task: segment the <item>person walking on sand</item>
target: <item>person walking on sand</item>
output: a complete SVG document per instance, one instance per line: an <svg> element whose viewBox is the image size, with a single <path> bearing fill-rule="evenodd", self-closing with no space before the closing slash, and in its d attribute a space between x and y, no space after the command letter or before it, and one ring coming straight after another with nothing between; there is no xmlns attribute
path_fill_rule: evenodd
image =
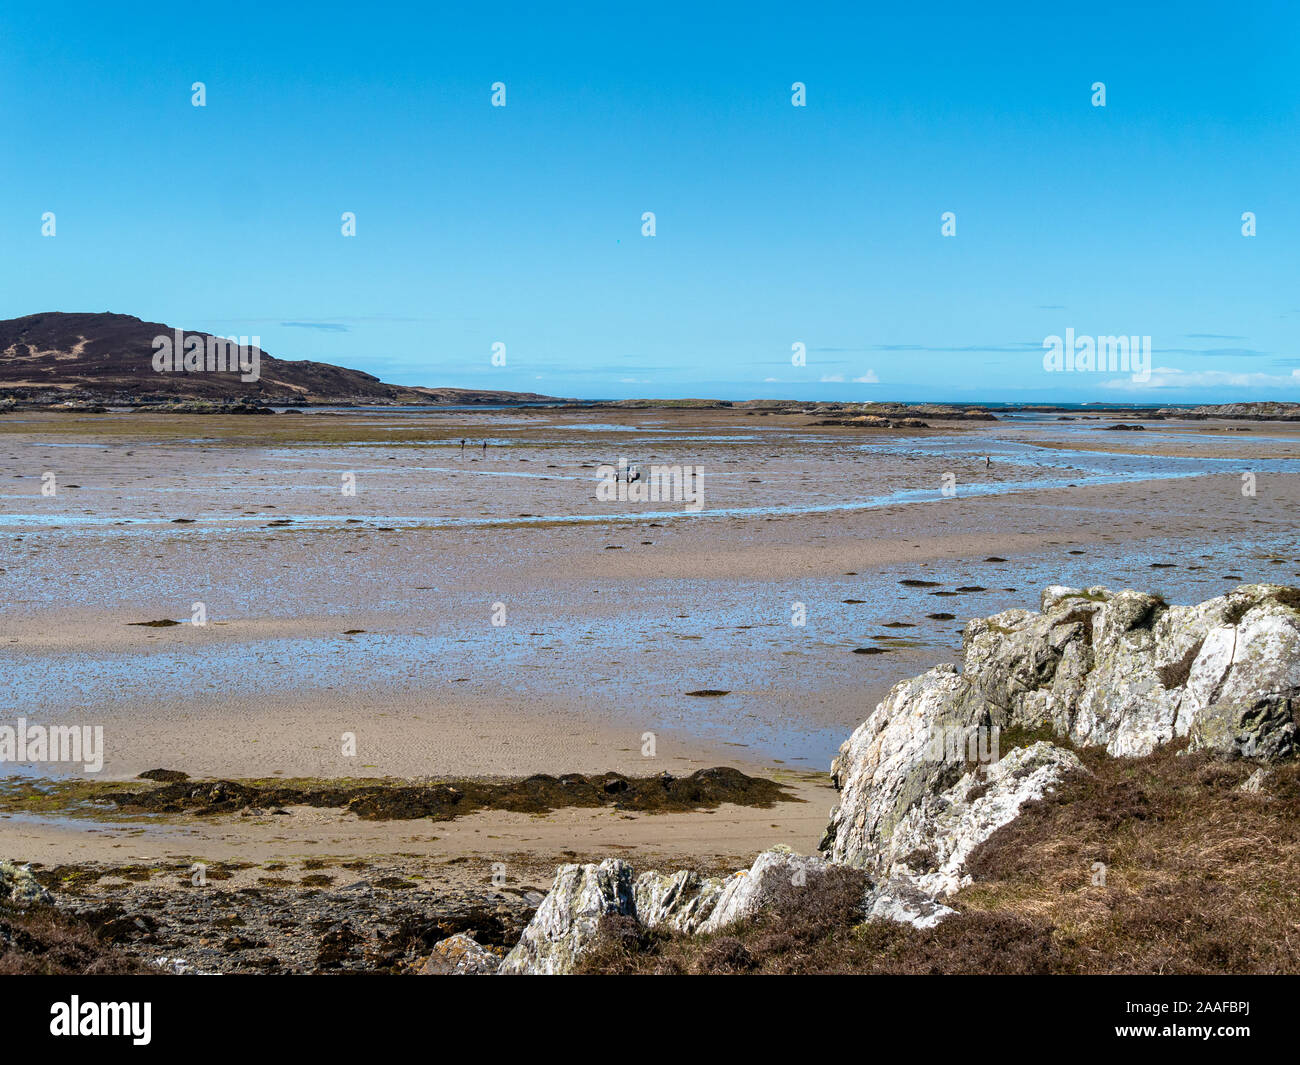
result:
<svg viewBox="0 0 1300 1065"><path fill-rule="evenodd" d="M986 468L991 468L991 457L986 455Z"/></svg>
<svg viewBox="0 0 1300 1065"><path fill-rule="evenodd" d="M464 457L466 441L463 437L460 442L460 451L462 458Z"/></svg>
<svg viewBox="0 0 1300 1065"><path fill-rule="evenodd" d="M486 440L482 440L482 453L484 458L486 457L487 445Z"/></svg>

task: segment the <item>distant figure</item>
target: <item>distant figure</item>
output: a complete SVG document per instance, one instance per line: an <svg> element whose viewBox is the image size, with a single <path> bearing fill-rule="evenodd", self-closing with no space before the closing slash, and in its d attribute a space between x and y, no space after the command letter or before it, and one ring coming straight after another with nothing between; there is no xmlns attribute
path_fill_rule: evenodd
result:
<svg viewBox="0 0 1300 1065"><path fill-rule="evenodd" d="M482 453L484 457L486 457L487 443L485 439L482 443Z"/></svg>
<svg viewBox="0 0 1300 1065"><path fill-rule="evenodd" d="M462 457L464 456L466 441L463 437L460 442L460 449Z"/></svg>
<svg viewBox="0 0 1300 1065"><path fill-rule="evenodd" d="M986 456L986 468L990 468L991 466L991 457Z"/></svg>

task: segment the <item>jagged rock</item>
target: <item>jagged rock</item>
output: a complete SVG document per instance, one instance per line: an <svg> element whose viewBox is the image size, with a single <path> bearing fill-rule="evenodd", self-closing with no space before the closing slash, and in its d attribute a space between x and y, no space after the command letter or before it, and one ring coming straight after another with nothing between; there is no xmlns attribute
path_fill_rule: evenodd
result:
<svg viewBox="0 0 1300 1065"><path fill-rule="evenodd" d="M890 879L868 891L865 906L868 920L890 920L922 929L933 928L945 918L958 912L943 904L919 889L911 877L899 876Z"/></svg>
<svg viewBox="0 0 1300 1065"><path fill-rule="evenodd" d="M502 958L479 943L466 933L458 933L435 944L429 957L419 972L423 975L487 975L495 973L502 963Z"/></svg>
<svg viewBox="0 0 1300 1065"><path fill-rule="evenodd" d="M706 921L698 927L698 931L706 933L716 932L742 919L752 916L769 907L778 891L785 885L802 886L808 882L810 872L819 875L825 872L828 863L819 857L798 855L783 844L759 854L749 870L741 871L726 880L720 896Z"/></svg>
<svg viewBox="0 0 1300 1065"><path fill-rule="evenodd" d="M652 871L637 875L634 885L635 912L639 921L647 928L663 927L676 932L693 933L709 918L723 893L724 881L719 878L704 878L692 871L684 870L670 875Z"/></svg>
<svg viewBox="0 0 1300 1065"><path fill-rule="evenodd" d="M621 860L609 859L598 864L560 866L552 887L516 945L496 970L501 974L561 975L573 971L582 954L596 938L601 918L610 915L633 916L646 928L660 928L684 934L716 931L767 908L784 885L803 886L826 869L828 863L819 857L798 855L782 845L760 854L751 867L728 878L704 878L690 869L668 874L650 871L633 878L632 868Z"/></svg>
<svg viewBox="0 0 1300 1065"><path fill-rule="evenodd" d="M53 895L37 881L27 866L21 866L7 860L0 860L0 901L22 906L30 905L35 903L50 904L54 901Z"/></svg>
<svg viewBox="0 0 1300 1065"><path fill-rule="evenodd" d="M1115 756L1143 756L1175 738L1189 737L1191 749L1208 749L1222 755L1278 760L1296 752L1300 687L1300 590L1272 585L1249 585L1195 606L1170 606L1154 595L1096 587L1084 590L1050 587L1043 592L1042 612L1012 611L970 622L964 632L965 677L995 724L1052 729L1081 746L1102 745Z"/></svg>
<svg viewBox="0 0 1300 1065"><path fill-rule="evenodd" d="M961 776L963 765L932 757L934 738L948 728L961 730L987 723L982 703L973 698L970 685L951 664L943 664L894 687L867 720L854 731L832 763L832 781L841 794L820 849L832 860L868 869L878 880L887 877L888 866L878 863L882 844L891 838L898 823L916 804L945 790Z"/></svg>
<svg viewBox="0 0 1300 1065"><path fill-rule="evenodd" d="M596 937L601 917L608 915L634 915L633 872L630 864L618 859L607 859L598 864L567 864L558 869L552 887L523 933L519 942L501 963L498 974L555 975L571 972L583 952Z"/></svg>
<svg viewBox="0 0 1300 1065"><path fill-rule="evenodd" d="M910 875L921 892L940 897L951 895L972 881L964 867L972 851L1017 816L1025 802L1041 798L1071 772L1087 772L1078 757L1072 752L1043 741L1013 750L996 762L973 770L944 792L924 798L901 819L890 839L883 841L874 864L887 876Z"/></svg>
<svg viewBox="0 0 1300 1065"><path fill-rule="evenodd" d="M832 778L841 792L839 805L833 810L822 850L832 860L863 868L878 883L909 876L918 890L929 895L951 895L967 880L963 867L973 849L1016 816L1024 802L1039 798L1068 772L1084 768L1075 754L1044 741L1010 752L1000 760L984 766L937 756L934 737L979 727L985 710L971 696L970 685L947 664L896 686L867 721L849 738L832 765Z"/></svg>

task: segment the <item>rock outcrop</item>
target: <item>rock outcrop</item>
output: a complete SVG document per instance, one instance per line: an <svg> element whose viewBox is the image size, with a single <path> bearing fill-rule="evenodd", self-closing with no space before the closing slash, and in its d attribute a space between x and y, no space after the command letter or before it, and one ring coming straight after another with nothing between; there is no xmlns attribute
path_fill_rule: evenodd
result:
<svg viewBox="0 0 1300 1065"><path fill-rule="evenodd" d="M832 781L840 791L840 802L832 812L821 850L830 860L863 868L878 884L907 877L916 889L928 895L951 895L967 881L963 867L970 852L1014 817L1025 802L1040 797L1068 772L1083 768L1076 754L1044 741L1011 752L994 762L997 731L976 689L951 665L944 665L894 687L869 718L846 741L832 765ZM966 760L967 753L979 753L982 744L991 758L987 764ZM954 744L945 741L954 735L965 742Z"/></svg>
<svg viewBox="0 0 1300 1065"><path fill-rule="evenodd" d="M53 904L54 896L38 882L27 866L23 866L7 860L0 859L0 902L18 906L27 906L33 904Z"/></svg>
<svg viewBox="0 0 1300 1065"><path fill-rule="evenodd" d="M1200 406L1190 410L1181 408L1161 408L1158 413L1170 418L1199 420L1210 419L1233 419L1271 421L1300 421L1300 404L1283 401L1253 401L1247 402Z"/></svg>
<svg viewBox="0 0 1300 1065"><path fill-rule="evenodd" d="M933 928L944 919L958 911L941 903L920 889L911 876L899 876L890 879L868 891L864 905L867 920L886 920L907 924L923 929Z"/></svg>
<svg viewBox="0 0 1300 1065"><path fill-rule="evenodd" d="M634 915L633 872L629 863L616 859L607 859L597 864L567 864L558 869L552 887L523 933L519 942L501 963L498 973L508 975L556 975L571 972L584 951L596 938L601 918L610 915Z"/></svg>
<svg viewBox="0 0 1300 1065"><path fill-rule="evenodd" d="M870 789L857 788L855 795L865 799L865 808L842 803L832 815L830 859L864 868L878 883L908 877L919 891L935 897L949 896L971 881L965 870L966 861L975 848L1016 817L1025 802L1041 798L1071 771L1085 771L1078 757L1070 751L1043 741L1014 750L995 763L974 766L949 788L926 794L894 818L874 821L875 832L866 832L856 826L871 823ZM887 779L886 790L894 790Z"/></svg>
<svg viewBox="0 0 1300 1065"><path fill-rule="evenodd" d="M904 418L890 419L877 415L858 415L854 416L826 418L812 423L818 426L844 426L856 428L930 428L930 424L919 418Z"/></svg>
<svg viewBox="0 0 1300 1065"><path fill-rule="evenodd" d="M760 854L751 867L726 879L704 878L689 869L666 875L652 870L634 878L629 864L619 860L559 867L553 886L517 944L499 967L500 974L527 975L557 975L572 972L587 949L594 943L602 916L617 915L634 917L642 926L687 934L715 932L769 908L784 885L802 886L827 868L827 863L819 857L799 855L782 845Z"/></svg>
<svg viewBox="0 0 1300 1065"><path fill-rule="evenodd" d="M1255 795L1264 795L1266 791L1266 786L1271 773L1267 770L1262 768L1254 771L1247 780L1240 785L1239 790L1244 793Z"/></svg>
<svg viewBox="0 0 1300 1065"><path fill-rule="evenodd" d="M785 885L802 886L807 884L810 873L816 875L825 871L827 863L819 857L799 855L786 846L778 846L759 854L750 869L730 877L709 917L698 930L705 933L717 932L741 920L753 916L770 907L779 890Z"/></svg>
<svg viewBox="0 0 1300 1065"><path fill-rule="evenodd" d="M724 890L724 881L719 878L703 878L693 871L685 870L670 874L663 874L653 871L640 874L634 882L635 913L639 921L647 928L663 928L682 933L695 933L712 914Z"/></svg>
<svg viewBox="0 0 1300 1065"><path fill-rule="evenodd" d="M1043 592L1041 613L1014 610L969 623L964 633L966 693L960 698L982 704L990 724L1032 729L1049 728L1080 746L1103 746L1115 756L1143 756L1175 738L1189 738L1191 749L1208 749L1219 755L1277 761L1296 754L1300 690L1300 589L1252 584L1194 606L1169 606L1156 596L1133 591L1050 587Z"/></svg>
<svg viewBox="0 0 1300 1065"><path fill-rule="evenodd" d="M943 665L895 686L867 719L842 746L831 767L832 782L841 794L820 849L833 861L856 865L883 877L891 863L881 849L905 815L925 799L946 790L960 774L959 764L931 756L935 735L987 725L986 715L971 694L969 685L953 665Z"/></svg>

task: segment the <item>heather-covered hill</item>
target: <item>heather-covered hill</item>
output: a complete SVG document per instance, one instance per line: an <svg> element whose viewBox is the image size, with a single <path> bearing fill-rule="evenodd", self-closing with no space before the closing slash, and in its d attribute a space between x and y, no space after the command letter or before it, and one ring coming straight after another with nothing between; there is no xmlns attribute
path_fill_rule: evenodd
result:
<svg viewBox="0 0 1300 1065"><path fill-rule="evenodd" d="M547 401L550 397L535 394L442 388L418 388L389 384L368 373L321 362L275 358L257 348L258 379L245 381L239 372L159 372L154 368L155 338L177 336L175 327L126 315L49 312L0 321L0 396L23 402L46 403L73 401L128 404L182 400L237 401L247 403L367 403L456 404ZM211 334L191 330L182 332L182 343L197 335L206 343Z"/></svg>

